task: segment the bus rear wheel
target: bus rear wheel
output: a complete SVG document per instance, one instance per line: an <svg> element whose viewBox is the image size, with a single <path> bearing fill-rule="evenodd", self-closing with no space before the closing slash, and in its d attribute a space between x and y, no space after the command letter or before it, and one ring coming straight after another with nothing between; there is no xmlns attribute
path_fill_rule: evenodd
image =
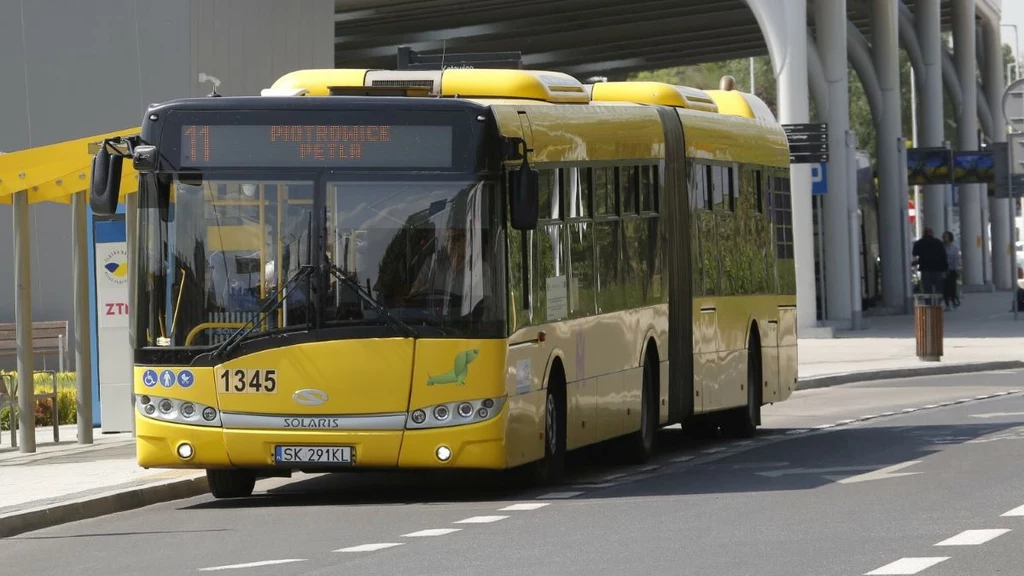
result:
<svg viewBox="0 0 1024 576"><path fill-rule="evenodd" d="M752 337L748 350L747 381L747 405L733 412L728 419L728 423L724 431L734 438L748 438L754 436L757 427L761 422L762 387L762 362L759 337L755 333Z"/></svg>
<svg viewBox="0 0 1024 576"><path fill-rule="evenodd" d="M247 497L252 495L256 478L254 473L243 470L207 470L206 473L209 487L213 496L217 499Z"/></svg>
<svg viewBox="0 0 1024 576"><path fill-rule="evenodd" d="M656 359L649 353L645 359L643 370L643 377L641 397L640 429L626 437L623 447L623 456L631 463L644 463L655 453L658 427L658 368Z"/></svg>

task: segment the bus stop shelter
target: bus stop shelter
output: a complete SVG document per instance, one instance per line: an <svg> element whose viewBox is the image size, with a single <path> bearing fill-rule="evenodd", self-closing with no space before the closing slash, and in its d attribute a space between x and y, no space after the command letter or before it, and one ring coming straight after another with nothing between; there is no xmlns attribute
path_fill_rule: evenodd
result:
<svg viewBox="0 0 1024 576"><path fill-rule="evenodd" d="M92 178L92 158L103 139L138 134L135 128L37 147L0 155L0 204L13 204L13 229L14 269L3 275L15 284L15 318L17 334L17 385L16 390L18 419L17 423L20 452L35 452L35 403L31 292L31 206L43 202L71 204L71 233L73 306L75 323L75 362L77 389L77 423L79 444L93 443L91 347L91 328L89 311L87 221L88 195ZM125 195L127 227L130 232L134 225L134 208L137 179L131 164L125 162L122 171L121 193ZM133 269L133 237L129 231L129 270Z"/></svg>

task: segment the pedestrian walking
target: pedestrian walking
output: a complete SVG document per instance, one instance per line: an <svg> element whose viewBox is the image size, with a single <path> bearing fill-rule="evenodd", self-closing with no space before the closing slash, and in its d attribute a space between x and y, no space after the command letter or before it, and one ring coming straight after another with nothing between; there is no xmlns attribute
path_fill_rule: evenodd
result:
<svg viewBox="0 0 1024 576"><path fill-rule="evenodd" d="M942 241L934 237L932 228L928 227L924 229L923 236L913 244L912 255L920 271L921 279L921 294L943 294L943 280L948 267L946 249Z"/></svg>

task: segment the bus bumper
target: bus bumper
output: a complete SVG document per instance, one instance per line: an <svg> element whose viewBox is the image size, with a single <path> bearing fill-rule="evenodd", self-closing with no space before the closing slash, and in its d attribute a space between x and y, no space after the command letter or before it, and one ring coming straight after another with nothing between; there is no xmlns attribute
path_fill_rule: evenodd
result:
<svg viewBox="0 0 1024 576"><path fill-rule="evenodd" d="M506 453L504 440L508 407L507 403L497 416L484 422L462 426L400 431L323 431L227 429L185 425L158 421L141 416L136 417L137 462L143 468L202 468L313 469L315 465L291 464L279 465L275 464L275 447L281 445L351 446L354 452L354 467L379 468L449 468L502 469L506 467ZM179 454L179 447L186 443L191 446L188 459ZM331 467L342 471L344 467ZM448 460L440 459L447 454Z"/></svg>

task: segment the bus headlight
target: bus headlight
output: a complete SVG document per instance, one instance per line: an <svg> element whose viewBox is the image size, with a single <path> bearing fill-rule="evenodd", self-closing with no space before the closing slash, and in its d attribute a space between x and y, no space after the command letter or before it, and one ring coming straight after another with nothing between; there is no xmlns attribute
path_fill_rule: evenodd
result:
<svg viewBox="0 0 1024 576"><path fill-rule="evenodd" d="M144 395L136 398L136 407L139 412L147 417L162 421L183 424L209 426L221 426L218 410L213 407L190 401ZM197 418L200 413L203 418Z"/></svg>
<svg viewBox="0 0 1024 576"><path fill-rule="evenodd" d="M504 398L502 397L445 403L416 409L408 414L406 429L417 429L464 425L481 422L492 418L500 413Z"/></svg>

